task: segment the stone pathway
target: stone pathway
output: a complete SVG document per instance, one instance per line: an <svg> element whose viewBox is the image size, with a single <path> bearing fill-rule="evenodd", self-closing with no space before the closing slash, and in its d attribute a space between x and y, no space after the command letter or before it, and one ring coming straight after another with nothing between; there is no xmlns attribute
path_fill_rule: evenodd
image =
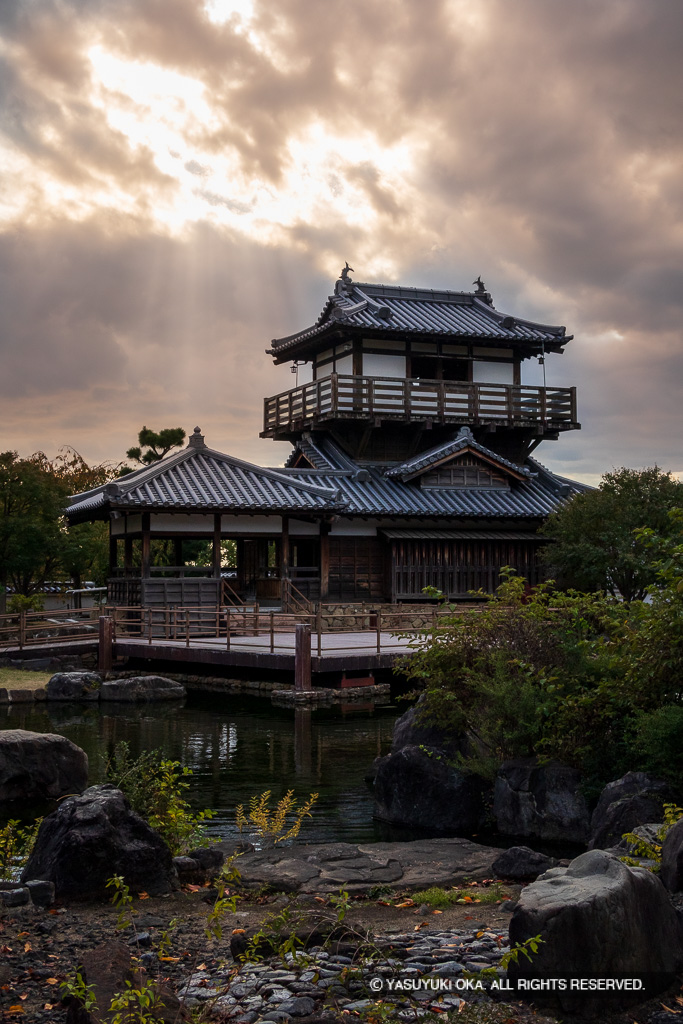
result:
<svg viewBox="0 0 683 1024"><path fill-rule="evenodd" d="M330 952L320 948L273 958L266 963L247 963L240 966L231 965L212 971L200 970L182 980L177 992L189 1007L202 1007L213 1016L243 1024L272 1024L309 1016L326 1008L350 1012L368 1010L379 1000L393 1007L392 1020L411 1020L433 1011L458 1010L461 1003L488 1000L487 990L493 980L499 980L506 975L497 965L508 950L507 934L488 931L474 923L471 931L455 934L451 932L403 933L377 939L375 955L356 956ZM482 978L478 972L490 968L497 969L495 978Z"/></svg>

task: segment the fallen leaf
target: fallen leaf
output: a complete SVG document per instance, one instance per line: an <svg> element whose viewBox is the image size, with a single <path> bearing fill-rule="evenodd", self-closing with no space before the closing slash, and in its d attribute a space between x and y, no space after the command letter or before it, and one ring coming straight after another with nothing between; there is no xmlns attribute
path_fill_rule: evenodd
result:
<svg viewBox="0 0 683 1024"><path fill-rule="evenodd" d="M19 1004L16 1004L9 1007L9 1013L17 1013L21 1014L25 1013L24 1007Z"/></svg>
<svg viewBox="0 0 683 1024"><path fill-rule="evenodd" d="M30 942L26 942L24 946L24 952L26 953L32 950L32 946L31 946Z"/></svg>
<svg viewBox="0 0 683 1024"><path fill-rule="evenodd" d="M407 900L397 904L395 904L396 908L401 908L410 907L416 905L412 899Z"/></svg>
<svg viewBox="0 0 683 1024"><path fill-rule="evenodd" d="M417 931L425 927L428 927L428 921L424 921L414 927L414 930Z"/></svg>
<svg viewBox="0 0 683 1024"><path fill-rule="evenodd" d="M159 960L163 962L172 962L174 963L179 961L180 957L163 956L159 955Z"/></svg>
<svg viewBox="0 0 683 1024"><path fill-rule="evenodd" d="M25 938L29 936L29 932L27 931L22 931L17 934L17 939L21 939Z"/></svg>
<svg viewBox="0 0 683 1024"><path fill-rule="evenodd" d="M67 913L65 908L59 908L57 909L50 909L49 912L52 915L56 915L63 914Z"/></svg>
<svg viewBox="0 0 683 1024"><path fill-rule="evenodd" d="M149 894L148 893L143 891L144 892L139 892L137 895L140 900L145 900L150 898Z"/></svg>
<svg viewBox="0 0 683 1024"><path fill-rule="evenodd" d="M49 1010L53 1008L59 1004L44 1003L43 1008L45 1010Z"/></svg>
<svg viewBox="0 0 683 1024"><path fill-rule="evenodd" d="M678 1014L678 1011L672 1009L667 1006L664 1003L660 1003L664 1010L670 1013L674 1014Z"/></svg>
<svg viewBox="0 0 683 1024"><path fill-rule="evenodd" d="M434 914L442 914L443 912L443 911L436 909L431 912Z"/></svg>
<svg viewBox="0 0 683 1024"><path fill-rule="evenodd" d="M197 966L197 970L205 970L207 966L206 963L202 963Z"/></svg>
<svg viewBox="0 0 683 1024"><path fill-rule="evenodd" d="M314 897L315 901L316 901L325 905L327 901L322 897L318 896Z"/></svg>
<svg viewBox="0 0 683 1024"><path fill-rule="evenodd" d="M20 997L20 1000L24 1001L28 998L28 994L20 994L19 999Z"/></svg>
<svg viewBox="0 0 683 1024"><path fill-rule="evenodd" d="M232 930L232 934L234 935L241 934L245 934L245 929L241 928L237 928Z"/></svg>
<svg viewBox="0 0 683 1024"><path fill-rule="evenodd" d="M57 978L52 977L47 979L46 980L46 984L53 985L59 984L59 982Z"/></svg>
<svg viewBox="0 0 683 1024"><path fill-rule="evenodd" d="M183 890L189 892L196 892L201 890L203 886L196 884L189 884L189 883L183 886Z"/></svg>
<svg viewBox="0 0 683 1024"><path fill-rule="evenodd" d="M6 945L4 945L0 947L0 952L6 953L10 953L13 952L13 948Z"/></svg>

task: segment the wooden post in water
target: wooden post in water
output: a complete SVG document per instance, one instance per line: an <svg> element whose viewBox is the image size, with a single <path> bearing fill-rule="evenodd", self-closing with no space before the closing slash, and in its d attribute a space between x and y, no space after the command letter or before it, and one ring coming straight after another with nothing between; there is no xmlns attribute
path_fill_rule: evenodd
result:
<svg viewBox="0 0 683 1024"><path fill-rule="evenodd" d="M296 623L295 628L295 691L311 691L311 629L308 623Z"/></svg>
<svg viewBox="0 0 683 1024"><path fill-rule="evenodd" d="M98 670L105 673L111 671L113 663L113 630L114 622L111 616L99 616L99 623L98 665Z"/></svg>

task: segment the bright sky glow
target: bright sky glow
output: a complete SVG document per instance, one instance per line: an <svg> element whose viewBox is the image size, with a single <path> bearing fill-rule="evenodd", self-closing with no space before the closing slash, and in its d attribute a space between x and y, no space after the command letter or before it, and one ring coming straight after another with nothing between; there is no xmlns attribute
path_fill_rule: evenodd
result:
<svg viewBox="0 0 683 1024"><path fill-rule="evenodd" d="M132 154L148 152L159 170L173 186L165 190L125 189L116 179L103 175L86 186L30 172L30 162L9 148L0 149L0 166L15 178L16 188L8 190L0 211L9 220L30 214L29 193L18 183L30 180L41 191L43 207L78 221L107 206L120 212L133 213L143 201L161 228L176 234L201 220L227 226L255 240L272 244L283 230L301 222L336 221L366 229L379 215L365 184L390 196L399 191L404 198L414 191L411 180L418 150L406 140L387 147L370 131L348 136L320 122L309 124L287 142L283 179L277 186L256 175L245 174L239 152L227 145L219 154L195 148L191 140L199 135L198 128L210 133L217 125L203 82L155 64L124 60L98 45L89 50L92 90L89 103L99 111L111 131L125 137ZM55 145L60 141L49 124L44 126L43 143ZM374 256L374 269L378 272L394 266L393 260Z"/></svg>

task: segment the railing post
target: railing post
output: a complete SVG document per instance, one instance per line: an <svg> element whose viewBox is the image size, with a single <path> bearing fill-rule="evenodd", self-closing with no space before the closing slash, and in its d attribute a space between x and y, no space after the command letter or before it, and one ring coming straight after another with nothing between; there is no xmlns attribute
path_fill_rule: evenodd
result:
<svg viewBox="0 0 683 1024"><path fill-rule="evenodd" d="M26 641L26 614L25 610L20 612L19 619L19 646L21 650L24 646Z"/></svg>
<svg viewBox="0 0 683 1024"><path fill-rule="evenodd" d="M231 638L231 626L230 622L231 614L230 607L226 607L226 649L230 652Z"/></svg>
<svg viewBox="0 0 683 1024"><path fill-rule="evenodd" d="M376 624L377 646L377 654L380 654L381 650L381 641L382 621L382 617L381 608L378 608L376 615Z"/></svg>
<svg viewBox="0 0 683 1024"><path fill-rule="evenodd" d="M311 690L311 631L309 623L296 623L295 628L295 691L302 692Z"/></svg>
<svg viewBox="0 0 683 1024"><path fill-rule="evenodd" d="M151 646L152 640L152 611L151 607L147 609L147 620L148 638L148 642Z"/></svg>
<svg viewBox="0 0 683 1024"><path fill-rule="evenodd" d="M99 623L98 664L98 671L104 673L111 671L113 663L113 634L114 620L109 616L99 616Z"/></svg>
<svg viewBox="0 0 683 1024"><path fill-rule="evenodd" d="M330 375L331 385L331 397L330 395L331 409L332 414L337 413L338 409L338 374L335 372Z"/></svg>
<svg viewBox="0 0 683 1024"><path fill-rule="evenodd" d="M186 647L189 647L190 641L190 609L186 607L185 612L185 643Z"/></svg>
<svg viewBox="0 0 683 1024"><path fill-rule="evenodd" d="M272 609L270 612L270 652L273 653L274 649L274 613Z"/></svg>
<svg viewBox="0 0 683 1024"><path fill-rule="evenodd" d="M319 602L316 611L316 623L317 645L317 656L320 658L322 654L322 602Z"/></svg>

